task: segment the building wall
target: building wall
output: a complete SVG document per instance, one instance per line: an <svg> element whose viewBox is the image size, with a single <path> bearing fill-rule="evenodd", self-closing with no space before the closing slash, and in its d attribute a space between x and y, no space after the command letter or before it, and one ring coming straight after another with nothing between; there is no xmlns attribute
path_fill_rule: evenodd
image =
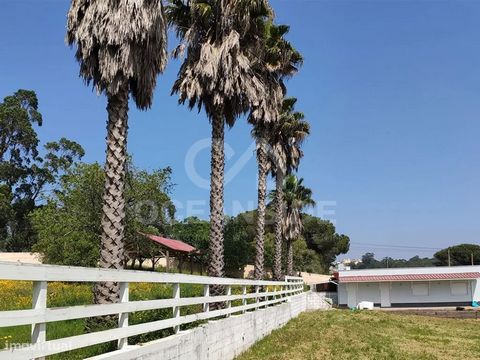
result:
<svg viewBox="0 0 480 360"><path fill-rule="evenodd" d="M429 288L428 295L412 295L412 287L411 283L405 283L401 282L397 283L392 283L390 294L391 294L391 300L392 304L399 303L399 304L408 303L472 303L472 289L471 287L472 281L464 281L460 283L467 283L467 293L464 295L456 295L452 294L451 283L450 281L434 281L426 284Z"/></svg>
<svg viewBox="0 0 480 360"><path fill-rule="evenodd" d="M410 282L394 282L390 283L390 299L392 306L405 306L409 304L416 305L432 305L437 304L442 305L469 304L480 296L480 281L476 280L470 281L458 281L467 284L466 294L452 294L451 282L456 282L454 281ZM369 301L373 302L378 306L381 302L379 284L377 281L370 283L359 283L355 284L357 291L356 304L348 304L347 287L345 283L340 283L338 289L339 305L347 305L352 308L362 301ZM412 283L418 283L425 284L428 288L428 295L414 295L412 288Z"/></svg>
<svg viewBox="0 0 480 360"><path fill-rule="evenodd" d="M337 293L323 292L307 292L307 300L306 309L307 311L314 310L327 310L333 307L331 305L338 303L337 297Z"/></svg>
<svg viewBox="0 0 480 360"><path fill-rule="evenodd" d="M380 292L379 283L359 283L357 289L357 302L364 301L369 301L379 305L380 301Z"/></svg>

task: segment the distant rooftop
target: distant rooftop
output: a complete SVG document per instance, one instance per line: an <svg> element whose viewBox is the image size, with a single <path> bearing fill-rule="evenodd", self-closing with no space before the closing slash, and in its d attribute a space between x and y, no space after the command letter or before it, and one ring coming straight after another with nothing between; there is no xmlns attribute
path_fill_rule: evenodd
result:
<svg viewBox="0 0 480 360"><path fill-rule="evenodd" d="M338 271L338 279L340 283L370 282L401 281L417 281L448 280L463 280L480 279L480 266L474 266L433 267L401 268L363 269L359 270Z"/></svg>

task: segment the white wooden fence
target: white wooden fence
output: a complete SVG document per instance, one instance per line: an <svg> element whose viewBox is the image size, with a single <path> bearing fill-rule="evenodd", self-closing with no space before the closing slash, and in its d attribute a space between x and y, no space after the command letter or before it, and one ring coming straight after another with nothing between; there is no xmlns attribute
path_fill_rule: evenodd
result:
<svg viewBox="0 0 480 360"><path fill-rule="evenodd" d="M129 337L169 328L179 331L181 325L222 316L229 316L234 313L243 313L287 301L290 297L303 292L303 279L294 277L286 277L284 281L262 281L177 274L124 270L116 270L0 262L0 280L33 281L33 302L31 310L0 311L0 327L32 325L31 344L11 347L0 351L0 359L40 359L46 356L64 352L110 341L117 341L119 349L125 348ZM87 305L56 308L47 308L47 284L52 281L69 282L100 282L107 281L118 282L120 286L120 302L115 304ZM53 340L46 340L46 323L106 315L119 314L118 328ZM172 284L172 298L140 301L129 301L129 283L155 283ZM129 326L128 319L129 312L172 308L173 317ZM180 284L201 284L204 289L203 296L197 297L180 298ZM203 312L181 316L180 307L185 306L203 304ZM224 285L227 293L222 296L209 296L209 285ZM210 310L209 304L221 302L226 304L221 310ZM232 295L232 286L241 287L242 294ZM241 300L241 305L233 306L234 300ZM12 303L16 299L12 293Z"/></svg>

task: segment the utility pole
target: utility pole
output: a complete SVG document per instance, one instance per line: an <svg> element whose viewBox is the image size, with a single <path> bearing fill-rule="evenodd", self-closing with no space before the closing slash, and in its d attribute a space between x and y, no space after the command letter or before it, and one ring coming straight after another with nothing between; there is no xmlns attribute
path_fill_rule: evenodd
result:
<svg viewBox="0 0 480 360"><path fill-rule="evenodd" d="M472 251L471 256L471 264L473 267L474 263L474 256Z"/></svg>
<svg viewBox="0 0 480 360"><path fill-rule="evenodd" d="M450 249L449 247L447 251L448 255L448 265L450 268L451 264L450 251Z"/></svg>

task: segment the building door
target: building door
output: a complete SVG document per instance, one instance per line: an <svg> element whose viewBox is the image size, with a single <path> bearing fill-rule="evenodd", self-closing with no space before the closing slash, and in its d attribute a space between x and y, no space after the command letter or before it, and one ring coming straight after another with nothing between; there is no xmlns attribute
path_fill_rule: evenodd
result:
<svg viewBox="0 0 480 360"><path fill-rule="evenodd" d="M389 307L391 306L390 293L390 283L380 283L380 291L381 303L381 307Z"/></svg>
<svg viewBox="0 0 480 360"><path fill-rule="evenodd" d="M349 308L353 308L357 306L357 284L355 283L348 283L346 284L347 298L347 304Z"/></svg>

